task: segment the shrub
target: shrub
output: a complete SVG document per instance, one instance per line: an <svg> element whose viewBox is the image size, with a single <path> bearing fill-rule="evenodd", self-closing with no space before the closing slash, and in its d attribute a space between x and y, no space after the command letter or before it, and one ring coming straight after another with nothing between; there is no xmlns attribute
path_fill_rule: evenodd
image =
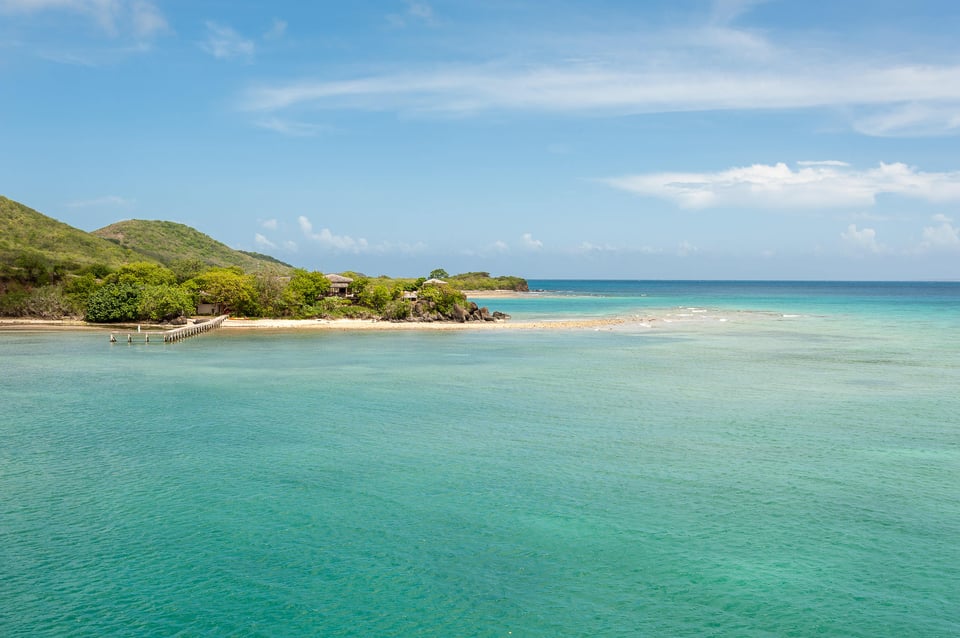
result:
<svg viewBox="0 0 960 638"><path fill-rule="evenodd" d="M106 284L91 294L87 301L86 308L86 320L91 322L104 323L137 320L139 312L140 289L132 284Z"/></svg>

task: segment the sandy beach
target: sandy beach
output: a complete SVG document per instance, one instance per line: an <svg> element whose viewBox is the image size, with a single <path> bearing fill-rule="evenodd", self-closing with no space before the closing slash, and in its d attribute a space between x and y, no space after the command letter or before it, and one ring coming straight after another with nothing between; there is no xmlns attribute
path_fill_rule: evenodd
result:
<svg viewBox="0 0 960 638"><path fill-rule="evenodd" d="M229 318L220 327L230 330L272 330L276 331L299 330L355 331L466 330L557 330L610 328L628 323L638 323L637 319L612 318L545 321L507 321L485 322L396 322L354 319L327 320L319 319L267 319ZM61 320L21 318L0 318L0 330L102 330L120 332L131 330L130 325L89 324L79 319L67 319ZM170 327L143 323L143 330L158 331L168 329ZM641 319L639 323L649 323L655 319Z"/></svg>
<svg viewBox="0 0 960 638"><path fill-rule="evenodd" d="M223 323L222 329L303 330L361 331L368 330L394 331L417 330L556 330L608 328L624 324L628 320L621 318L584 319L548 321L528 321L467 322L463 323L451 322L397 322L347 319L335 320L250 319L230 319Z"/></svg>

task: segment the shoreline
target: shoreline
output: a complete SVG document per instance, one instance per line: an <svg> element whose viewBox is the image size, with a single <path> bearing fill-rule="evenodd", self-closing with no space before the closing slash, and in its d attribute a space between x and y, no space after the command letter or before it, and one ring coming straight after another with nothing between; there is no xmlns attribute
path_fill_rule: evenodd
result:
<svg viewBox="0 0 960 638"><path fill-rule="evenodd" d="M659 329L672 330L701 326L720 326L741 323L748 319L790 320L804 317L767 311L712 310L680 307L657 309L643 315L638 314L602 317L542 318L525 320L454 322L396 322L366 319L266 319L228 318L219 328L238 333L246 331L267 332L299 332L434 331L547 331ZM138 324L91 324L75 319L0 318L0 333L21 331L93 331L121 333L138 332ZM139 329L153 333L164 332L178 327L146 323L140 323Z"/></svg>
<svg viewBox="0 0 960 638"><path fill-rule="evenodd" d="M640 320L615 317L611 318L480 322L396 322L355 319L324 320L318 319L226 319L220 328L230 331L406 331L557 330L587 329L618 326L628 323L654 323L655 317ZM82 330L112 332L136 331L131 325L90 324L76 319L61 320L21 318L0 318L0 331L48 330L52 331L69 330ZM154 324L140 324L143 329L153 332L174 329Z"/></svg>

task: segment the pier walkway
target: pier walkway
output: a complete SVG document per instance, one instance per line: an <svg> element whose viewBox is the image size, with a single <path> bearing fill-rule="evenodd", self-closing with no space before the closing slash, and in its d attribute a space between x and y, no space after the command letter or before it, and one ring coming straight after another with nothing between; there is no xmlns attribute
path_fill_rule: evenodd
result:
<svg viewBox="0 0 960 638"><path fill-rule="evenodd" d="M220 327L229 315L222 315L215 318L202 322L171 329L166 331L140 331L127 333L125 339L128 344L141 340L145 343L150 343L152 337L156 342L173 343L195 336L197 336ZM119 342L118 333L112 332L110 336L110 343Z"/></svg>

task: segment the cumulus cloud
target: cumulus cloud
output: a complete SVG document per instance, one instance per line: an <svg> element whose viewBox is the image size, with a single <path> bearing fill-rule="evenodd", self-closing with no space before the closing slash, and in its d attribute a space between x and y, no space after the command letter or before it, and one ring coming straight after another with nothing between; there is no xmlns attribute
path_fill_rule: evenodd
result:
<svg viewBox="0 0 960 638"><path fill-rule="evenodd" d="M260 233L256 233L254 240L257 245L265 248L276 249L276 244L271 241L266 237Z"/></svg>
<svg viewBox="0 0 960 638"><path fill-rule="evenodd" d="M672 201L685 208L701 208L731 206L771 208L809 208L867 206L873 205L878 195L889 194L935 202L960 201L960 172L923 172L902 163L881 164L874 169L856 170L839 161L800 162L795 170L783 163L772 165L756 164L745 167L737 167L711 173L651 173L609 178L600 181L616 188L641 195L656 197Z"/></svg>
<svg viewBox="0 0 960 638"><path fill-rule="evenodd" d="M227 59L238 58L252 59L255 52L255 45L253 41L244 37L232 28L212 21L206 22L207 35L206 40L200 45L204 50L218 59Z"/></svg>
<svg viewBox="0 0 960 638"><path fill-rule="evenodd" d="M320 244L324 247L332 250L336 252L353 253L362 253L367 252L371 249L366 239L362 238L356 239L349 236L333 234L328 228L324 228L317 232L314 231L311 221L305 216L299 216L298 221L299 225L305 237Z"/></svg>
<svg viewBox="0 0 960 638"><path fill-rule="evenodd" d="M271 218L272 219L263 220L261 223L261 227L268 230L276 230L279 225L278 220Z"/></svg>
<svg viewBox="0 0 960 638"><path fill-rule="evenodd" d="M858 229L855 224L850 224L846 230L840 234L841 238L844 242L858 250L873 253L878 253L883 250L883 246L878 243L875 229L869 228Z"/></svg>
<svg viewBox="0 0 960 638"><path fill-rule="evenodd" d="M923 227L922 242L920 247L922 251L951 250L960 250L960 228L955 227L952 222L952 219L944 215L940 214L933 217L933 221L939 224L936 226Z"/></svg>
<svg viewBox="0 0 960 638"><path fill-rule="evenodd" d="M537 250L542 249L543 245L542 241L534 238L531 233L524 233L521 238L522 243L523 247L529 250Z"/></svg>

